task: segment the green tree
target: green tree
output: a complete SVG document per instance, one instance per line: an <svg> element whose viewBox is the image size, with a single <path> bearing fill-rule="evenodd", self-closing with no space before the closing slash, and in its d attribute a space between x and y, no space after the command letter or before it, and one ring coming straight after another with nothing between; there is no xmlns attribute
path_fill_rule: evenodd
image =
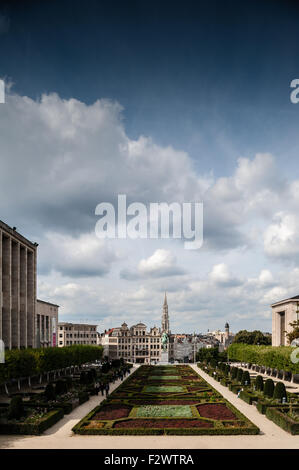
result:
<svg viewBox="0 0 299 470"><path fill-rule="evenodd" d="M288 324L292 327L292 331L288 333L285 331L287 339L290 345L291 343L294 339L298 339L299 337L299 320L297 320Z"/></svg>
<svg viewBox="0 0 299 470"><path fill-rule="evenodd" d="M253 344L266 345L271 345L271 337L263 334L261 331L257 330L250 332L246 330L241 330L236 334L234 338L233 343Z"/></svg>

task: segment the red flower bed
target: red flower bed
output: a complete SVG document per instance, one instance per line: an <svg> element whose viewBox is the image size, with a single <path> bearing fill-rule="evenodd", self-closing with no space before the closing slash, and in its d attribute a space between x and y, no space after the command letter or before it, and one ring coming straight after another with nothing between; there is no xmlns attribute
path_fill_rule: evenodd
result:
<svg viewBox="0 0 299 470"><path fill-rule="evenodd" d="M107 419L112 420L127 417L129 414L132 408L128 406L120 405L106 405L108 406L104 406L102 410L95 414L95 416L91 419L96 420Z"/></svg>
<svg viewBox="0 0 299 470"><path fill-rule="evenodd" d="M121 421L114 424L114 428L176 428L213 428L213 423L197 419L189 419L191 420L183 419L138 419L134 420Z"/></svg>
<svg viewBox="0 0 299 470"><path fill-rule="evenodd" d="M219 403L221 404L208 404L198 405L197 408L198 411L202 417L218 420L236 420L237 418L231 410L224 404Z"/></svg>

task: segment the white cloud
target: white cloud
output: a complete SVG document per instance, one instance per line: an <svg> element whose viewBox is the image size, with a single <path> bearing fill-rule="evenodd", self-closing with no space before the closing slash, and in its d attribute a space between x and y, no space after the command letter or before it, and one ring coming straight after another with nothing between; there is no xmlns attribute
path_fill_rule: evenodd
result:
<svg viewBox="0 0 299 470"><path fill-rule="evenodd" d="M40 259L40 267L42 272L53 270L70 277L78 277L101 276L107 274L112 264L118 259L119 255L109 246L108 242L98 239L94 233L86 234L82 234L76 238L69 235L49 232L44 239L44 245L42 249L42 255Z"/></svg>
<svg viewBox="0 0 299 470"><path fill-rule="evenodd" d="M298 215L291 213L284 213L282 212L275 215L273 223L268 226L264 233L264 248L267 255L274 257L281 258L286 260L291 259L298 259L299 251L299 219Z"/></svg>

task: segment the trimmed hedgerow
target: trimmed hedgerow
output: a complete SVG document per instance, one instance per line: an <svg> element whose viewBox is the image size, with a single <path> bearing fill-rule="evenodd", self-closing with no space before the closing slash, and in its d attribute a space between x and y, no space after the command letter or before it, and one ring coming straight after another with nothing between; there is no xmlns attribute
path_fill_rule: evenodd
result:
<svg viewBox="0 0 299 470"><path fill-rule="evenodd" d="M242 385L247 385L249 386L251 382L250 381L250 375L248 371L246 370L244 371L243 372L241 382Z"/></svg>
<svg viewBox="0 0 299 470"><path fill-rule="evenodd" d="M273 380L269 378L269 379L266 380L264 386L264 395L267 397L271 398L273 397L274 389L274 384Z"/></svg>
<svg viewBox="0 0 299 470"><path fill-rule="evenodd" d="M232 381L233 380L235 380L237 376L238 368L236 367L232 367L231 374Z"/></svg>
<svg viewBox="0 0 299 470"><path fill-rule="evenodd" d="M240 398L247 403L251 405L252 405L253 402L258 400L258 397L253 393L247 390L242 390L240 393Z"/></svg>
<svg viewBox="0 0 299 470"><path fill-rule="evenodd" d="M241 383L243 374L243 370L240 368L238 368L238 370L236 380Z"/></svg>
<svg viewBox="0 0 299 470"><path fill-rule="evenodd" d="M266 414L267 418L271 420L276 424L286 431L293 435L295 435L299 434L299 421L294 420L294 419L287 415L288 410L289 412L289 407L268 407L266 410Z"/></svg>
<svg viewBox="0 0 299 470"><path fill-rule="evenodd" d="M38 435L42 434L45 430L49 428L58 422L62 418L64 414L62 409L55 409L57 410L52 410L39 420L35 423L16 423L14 422L0 423L0 434Z"/></svg>
<svg viewBox="0 0 299 470"><path fill-rule="evenodd" d="M233 343L228 347L228 352L230 359L259 365L260 366L268 367L295 373L299 373L299 363L293 363L291 360L291 353L293 352L293 348L289 346L281 346L277 347L271 346L251 345L239 343Z"/></svg>
<svg viewBox="0 0 299 470"><path fill-rule="evenodd" d="M255 386L257 391L263 391L264 387L264 381L262 376L260 375L259 374L256 378L255 382Z"/></svg>

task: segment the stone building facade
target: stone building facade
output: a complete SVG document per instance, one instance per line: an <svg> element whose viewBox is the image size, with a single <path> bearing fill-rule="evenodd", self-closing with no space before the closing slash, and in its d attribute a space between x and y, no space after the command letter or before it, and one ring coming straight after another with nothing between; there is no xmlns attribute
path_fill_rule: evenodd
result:
<svg viewBox="0 0 299 470"><path fill-rule="evenodd" d="M299 318L299 295L293 297L279 301L271 305L272 311L272 345L275 346L288 345L288 341L286 335L286 333L290 332L292 329L289 324Z"/></svg>
<svg viewBox="0 0 299 470"><path fill-rule="evenodd" d="M159 328L154 327L147 331L146 325L142 323L139 323L129 328L127 324L123 323L120 327L110 329L102 334L100 340L100 344L104 347L104 351L103 355L111 359L123 358L128 362L148 364L157 362L160 360L161 350L161 332Z"/></svg>
<svg viewBox="0 0 299 470"><path fill-rule="evenodd" d="M97 345L97 325L83 324L77 324L65 322L59 322L58 325L58 345L59 347L75 345Z"/></svg>
<svg viewBox="0 0 299 470"><path fill-rule="evenodd" d="M33 243L17 232L16 228L11 228L0 220L0 303L1 307L0 312L0 337L4 342L6 349L18 348L35 347L35 321L36 299L36 275L37 243Z"/></svg>
<svg viewBox="0 0 299 470"><path fill-rule="evenodd" d="M57 346L57 339L58 317L58 313L59 305L54 304L37 299L36 304L36 322L35 326L36 336L36 348L43 347Z"/></svg>

